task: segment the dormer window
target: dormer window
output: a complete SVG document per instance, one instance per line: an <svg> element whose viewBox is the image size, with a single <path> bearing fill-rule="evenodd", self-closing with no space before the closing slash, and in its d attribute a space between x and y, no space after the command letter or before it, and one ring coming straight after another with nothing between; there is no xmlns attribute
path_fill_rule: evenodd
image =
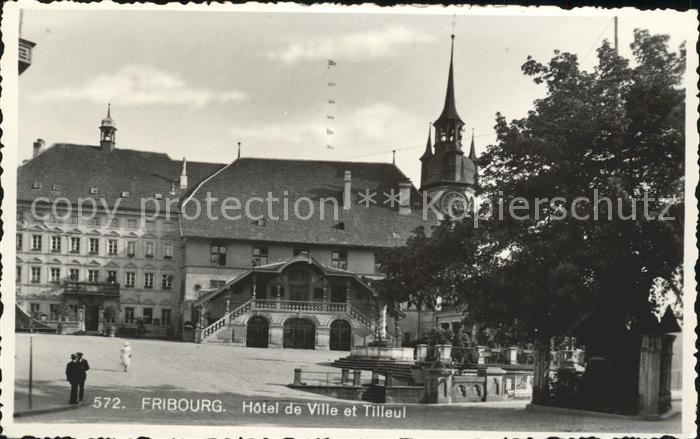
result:
<svg viewBox="0 0 700 439"><path fill-rule="evenodd" d="M52 191L61 191L62 189L62 185L58 184L54 184L53 186L52 184Z"/></svg>
<svg viewBox="0 0 700 439"><path fill-rule="evenodd" d="M396 232L392 232L392 236L397 239L401 238L401 235L400 234Z"/></svg>
<svg viewBox="0 0 700 439"><path fill-rule="evenodd" d="M99 189L95 187L91 187L90 190L90 194L97 194L99 193Z"/></svg>
<svg viewBox="0 0 700 439"><path fill-rule="evenodd" d="M43 186L41 182L34 182L32 186L32 189L42 189Z"/></svg>
<svg viewBox="0 0 700 439"><path fill-rule="evenodd" d="M157 200L161 200L163 199L163 195L160 193L156 193L155 195L155 199Z"/></svg>
<svg viewBox="0 0 700 439"><path fill-rule="evenodd" d="M121 192L121 198L129 198L130 194L128 191L125 191Z"/></svg>

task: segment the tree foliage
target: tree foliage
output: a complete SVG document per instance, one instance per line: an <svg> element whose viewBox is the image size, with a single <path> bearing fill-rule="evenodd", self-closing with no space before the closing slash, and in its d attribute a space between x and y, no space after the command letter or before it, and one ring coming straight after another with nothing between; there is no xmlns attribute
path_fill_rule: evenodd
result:
<svg viewBox="0 0 700 439"><path fill-rule="evenodd" d="M402 247L384 252L379 260L388 277L378 287L389 301L434 305L437 297L468 310L470 319L491 326L509 340L542 341L571 332L584 321L595 320L601 333L630 329L664 299L663 294L650 296L651 287L661 279L674 286L681 272L683 252L684 122L685 92L682 81L685 65L684 46L676 53L668 49L668 38L635 29L631 60L619 57L606 41L598 50L598 63L592 72L582 71L575 54L556 51L547 64L528 58L522 67L523 73L546 87L546 96L536 101L526 117L508 122L502 114L496 116L497 140L479 160L481 193L482 207L476 229L472 218L440 224L429 237L421 230ZM522 206L516 217L507 213L510 205ZM673 220L658 220L662 213ZM494 207L503 205L504 216Z"/></svg>

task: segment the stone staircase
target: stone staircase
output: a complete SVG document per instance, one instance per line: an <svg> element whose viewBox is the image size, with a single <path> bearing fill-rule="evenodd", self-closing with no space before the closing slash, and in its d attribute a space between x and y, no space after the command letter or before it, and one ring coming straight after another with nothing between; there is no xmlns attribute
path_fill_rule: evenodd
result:
<svg viewBox="0 0 700 439"><path fill-rule="evenodd" d="M202 342L214 342L219 341L216 336L239 316L250 310L252 307L253 299L251 299L236 308L202 330L201 339Z"/></svg>
<svg viewBox="0 0 700 439"><path fill-rule="evenodd" d="M403 362L385 359L377 359L357 357L353 357L347 356L334 361L330 366L353 370L359 370L376 371L381 374L391 373L394 380L397 385L413 385L413 380L411 370L412 362Z"/></svg>

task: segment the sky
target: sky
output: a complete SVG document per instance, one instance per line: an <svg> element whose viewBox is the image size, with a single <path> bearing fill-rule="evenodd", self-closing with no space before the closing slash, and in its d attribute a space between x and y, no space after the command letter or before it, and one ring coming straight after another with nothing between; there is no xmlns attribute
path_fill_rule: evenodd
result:
<svg viewBox="0 0 700 439"><path fill-rule="evenodd" d="M612 11L599 15L485 15L485 9L459 10L457 14L396 14L385 8L381 14L190 11L64 10L42 7L23 11L22 36L35 42L32 66L19 78L19 160L30 158L34 139L41 138L50 143L99 144L99 122L105 115L108 101L117 127L117 148L165 152L172 158L227 163L236 158L237 141L242 143L242 157L259 157L390 162L396 149L396 163L418 186L421 155L425 146L429 124L439 116L444 100L450 53L450 33L455 32L454 65L457 106L468 136L474 128L477 154L495 141L494 121L497 111L512 119L525 116L536 98L544 97L544 88L523 75L520 68L529 54L541 62L549 61L555 49L577 53L585 69L592 69L601 40L613 38ZM688 38L679 14L671 11L633 12L618 13L620 54L628 57L634 27L670 35L672 49Z"/></svg>

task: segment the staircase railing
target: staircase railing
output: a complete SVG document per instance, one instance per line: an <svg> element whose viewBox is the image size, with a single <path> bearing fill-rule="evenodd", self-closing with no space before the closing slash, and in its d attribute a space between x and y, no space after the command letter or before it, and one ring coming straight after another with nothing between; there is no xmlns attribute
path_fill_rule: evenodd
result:
<svg viewBox="0 0 700 439"><path fill-rule="evenodd" d="M380 329L378 323L374 320L366 316L365 314L358 310L349 303L347 305L346 312L361 323L368 329L371 331L375 338L375 340L379 338ZM389 342L393 342L394 338L387 331L386 338Z"/></svg>
<svg viewBox="0 0 700 439"><path fill-rule="evenodd" d="M224 328L232 321L243 313L251 309L251 303L254 301L251 299L241 305L233 310L229 312L219 319L210 325L203 329L201 337L202 341L214 335Z"/></svg>
<svg viewBox="0 0 700 439"><path fill-rule="evenodd" d="M350 304L347 304L346 311L349 315L356 319L374 333L377 331L378 327L377 323L372 319L371 319L358 310Z"/></svg>

